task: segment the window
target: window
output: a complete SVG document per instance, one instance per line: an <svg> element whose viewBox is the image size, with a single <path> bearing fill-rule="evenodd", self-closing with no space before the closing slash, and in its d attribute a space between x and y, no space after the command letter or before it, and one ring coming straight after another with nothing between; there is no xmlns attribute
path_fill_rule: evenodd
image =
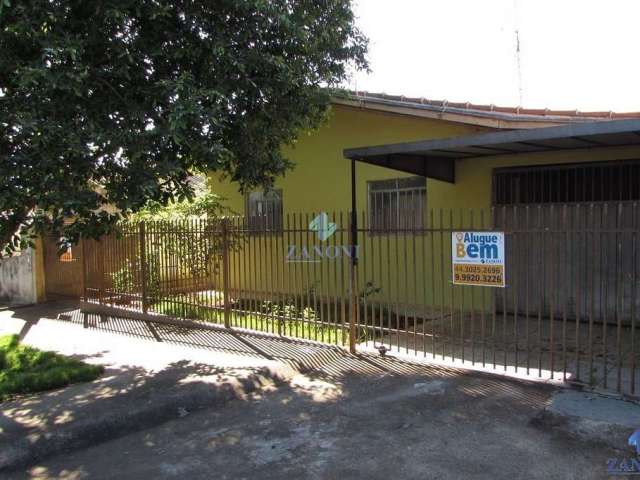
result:
<svg viewBox="0 0 640 480"><path fill-rule="evenodd" d="M640 199L640 184L637 180L640 176L640 162L636 160L618 162L556 165L550 166L515 167L501 168L494 171L493 187L495 205L531 204L586 202L629 201Z"/></svg>
<svg viewBox="0 0 640 480"><path fill-rule="evenodd" d="M72 247L69 246L60 256L59 259L60 262L71 262L75 261L75 259L73 255Z"/></svg>
<svg viewBox="0 0 640 480"><path fill-rule="evenodd" d="M422 177L409 177L397 179L374 181L368 182L368 197L370 229L374 231L404 230L421 229L424 225L424 214L426 198L426 179Z"/></svg>
<svg viewBox="0 0 640 480"><path fill-rule="evenodd" d="M246 213L247 223L250 230L255 232L282 231L283 213L282 194L282 190L272 190L268 192L252 192L247 195L246 202Z"/></svg>

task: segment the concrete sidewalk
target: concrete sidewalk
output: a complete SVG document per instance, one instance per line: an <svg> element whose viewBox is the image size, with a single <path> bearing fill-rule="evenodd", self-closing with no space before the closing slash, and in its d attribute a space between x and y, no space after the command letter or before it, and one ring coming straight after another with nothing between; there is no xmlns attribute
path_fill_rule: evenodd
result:
<svg viewBox="0 0 640 480"><path fill-rule="evenodd" d="M23 342L44 350L53 350L88 362L105 366L105 375L93 382L73 385L66 388L5 403L0 414L0 470L19 466L63 452L81 448L159 424L195 411L221 405L232 399L245 399L249 393L278 387L287 384L322 396L326 385L322 378L339 378L350 373L366 375L394 374L401 375L435 372L454 375L457 371L362 355L356 358L340 348L258 334L239 334L218 329L189 329L114 318L102 322L98 316L80 314L74 302L58 302L0 312L0 335L12 333L19 334Z"/></svg>
<svg viewBox="0 0 640 480"><path fill-rule="evenodd" d="M640 424L640 407L631 403L551 386L441 366L415 363L369 354L353 356L338 348L256 334L241 334L215 329L192 330L112 318L103 323L96 317L83 318L72 303L57 303L0 312L0 333L19 333L25 343L107 366L106 374L94 382L5 403L0 416L0 468L16 468L67 452L82 450L102 442L118 442L117 438L136 438L137 432L157 431L167 421L198 428L191 420L201 410L209 421L231 399L239 400L224 407L243 411L256 422L260 422L251 409L258 408L260 399L272 399L273 405L298 399L300 408L356 403L365 416L385 415L383 406L397 403L395 422L412 424L409 416L403 418L402 405L409 409L418 408L418 397L424 400L424 414L432 408L431 399L437 398L437 409L449 405L455 412L462 404L479 409L477 415L495 415L485 421L506 427L512 424L498 413L500 408L511 409L523 418L513 419L513 435L548 435L548 441L561 436L563 444L589 445L595 456L625 452L627 435ZM484 419L481 426L470 423L464 435L477 435L486 427Z"/></svg>
<svg viewBox="0 0 640 480"><path fill-rule="evenodd" d="M154 326L133 325L130 334L86 329L73 321L78 315L74 305L65 303L0 311L0 334L17 333L25 343L44 350L53 350L106 368L105 374L94 382L77 384L65 388L4 403L0 415L0 470L24 464L65 451L82 447L157 424L199 409L220 405L232 399L242 399L250 392L290 380L297 373L285 364L257 355L241 355L218 351L214 356L209 350L172 343L152 341L136 330L143 329L153 337ZM235 339L225 338L228 346ZM49 319L59 316L67 321ZM236 341L238 348L243 346L242 341Z"/></svg>

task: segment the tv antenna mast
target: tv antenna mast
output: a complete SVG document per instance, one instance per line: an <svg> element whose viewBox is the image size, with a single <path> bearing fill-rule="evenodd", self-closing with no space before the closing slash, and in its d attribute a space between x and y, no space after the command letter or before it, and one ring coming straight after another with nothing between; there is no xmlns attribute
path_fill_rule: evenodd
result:
<svg viewBox="0 0 640 480"><path fill-rule="evenodd" d="M519 106L523 106L523 87L522 76L521 59L520 38L520 34L518 26L518 0L513 0L514 10L514 21L515 43L515 50L518 86Z"/></svg>

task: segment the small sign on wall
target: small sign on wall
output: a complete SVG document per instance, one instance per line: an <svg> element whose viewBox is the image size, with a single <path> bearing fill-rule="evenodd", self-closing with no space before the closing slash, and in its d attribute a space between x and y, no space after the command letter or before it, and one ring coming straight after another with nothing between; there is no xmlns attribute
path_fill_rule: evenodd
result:
<svg viewBox="0 0 640 480"><path fill-rule="evenodd" d="M498 287L505 287L504 233L505 232L487 232L463 231L461 232L452 232L452 258L453 284Z"/></svg>

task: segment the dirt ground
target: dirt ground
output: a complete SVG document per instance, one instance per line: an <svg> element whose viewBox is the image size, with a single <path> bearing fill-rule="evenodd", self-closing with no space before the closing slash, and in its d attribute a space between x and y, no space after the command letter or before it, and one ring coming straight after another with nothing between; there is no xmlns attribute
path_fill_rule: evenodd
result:
<svg viewBox="0 0 640 480"><path fill-rule="evenodd" d="M376 377L347 376L341 382L315 378L303 384L281 385L268 392L230 403L221 409L211 409L195 413L183 412L183 416L158 427L142 431L83 450L60 456L10 475L6 478L97 478L132 479L150 478L229 479L280 478L341 479L348 478L455 479L468 478L491 479L588 479L605 477L606 459L620 454L604 446L579 440L536 420L552 394L553 387L530 385L507 379L492 379L482 375L460 376L402 376L382 374Z"/></svg>

